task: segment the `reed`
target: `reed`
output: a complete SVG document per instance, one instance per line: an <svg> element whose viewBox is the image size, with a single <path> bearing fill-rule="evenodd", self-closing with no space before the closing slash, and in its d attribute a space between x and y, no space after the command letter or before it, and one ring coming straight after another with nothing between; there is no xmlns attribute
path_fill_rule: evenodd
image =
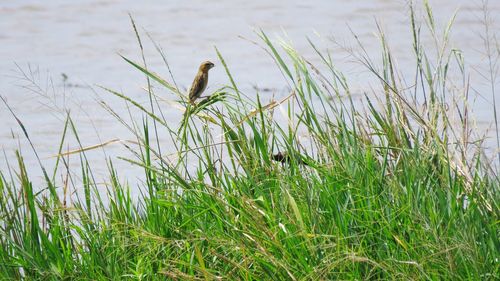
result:
<svg viewBox="0 0 500 281"><path fill-rule="evenodd" d="M148 81L149 105L142 105L120 92L104 88L104 92L115 95L142 112L132 124L106 104L102 105L137 137L128 147L136 158L120 158L144 169L144 187L139 199L132 198L129 185L120 182L123 177L110 160L106 193L99 188L85 155L89 149L82 146L76 151L82 166L79 196L69 196L73 179L67 164L69 157L62 149L67 135L78 137L78 130L68 114L64 127L57 164L52 175L65 174L62 184L45 172L45 185L34 188L20 154L16 160L16 167L0 172L0 275L2 279L87 280L127 279L148 280L274 280L411 279L492 280L500 277L499 179L480 140L474 138L467 106L468 75L464 70L462 53L448 47L451 21L440 38L436 32L431 8L426 4L426 26L418 22L412 8L410 13L415 63L414 77L401 78L381 28L381 65L375 63L360 43L352 54L381 85L365 95L363 111L355 102L347 77L337 69L331 55L310 42L322 64L314 65L287 43L276 43L263 32L258 33L260 43L282 72L291 89L290 94L281 100L265 102L259 93L245 93L240 90L219 50L215 50L228 76L228 85L215 91L195 107L189 107L186 99L171 78L163 78L147 67L145 57L140 63L124 58L131 66L144 74ZM177 106L188 108L180 124L166 122L152 84L178 96ZM420 41L422 31L435 34L438 43L432 51ZM167 131L174 147L162 146L158 134ZM462 73L458 81L447 74L454 69ZM133 23L142 50L141 37ZM168 67L161 48L156 46Z"/></svg>

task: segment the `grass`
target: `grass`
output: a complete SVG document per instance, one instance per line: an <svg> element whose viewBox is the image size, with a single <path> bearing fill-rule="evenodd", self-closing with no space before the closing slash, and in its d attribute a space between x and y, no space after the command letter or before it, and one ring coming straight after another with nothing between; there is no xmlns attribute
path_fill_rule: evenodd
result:
<svg viewBox="0 0 500 281"><path fill-rule="evenodd" d="M70 186L76 185L67 167L69 156L62 151L67 135L79 136L69 114L65 122L56 165L51 175L44 170L45 185L34 187L19 153L16 167L0 173L0 275L2 279L133 280L306 280L367 279L492 280L500 277L499 183L496 166L491 166L481 139L474 139L467 99L468 87L461 52L447 47L451 23L438 39L430 7L425 5L427 28L438 40L437 49L432 52L419 41L423 28L410 10L415 69L410 88L402 82L383 33L380 28L382 66L375 64L361 44L352 54L381 85L372 94L366 94L364 111L354 104L347 77L337 70L329 53L322 52L310 41L323 65L315 66L286 43L275 44L264 32L259 33L262 44L293 89L289 97L264 104L258 92L252 100L239 90L220 52L215 50L231 82L195 107L190 107L177 87L147 68L144 56L142 63L123 58L148 77L149 108L116 91L103 88L144 113L136 122L129 124L107 104L102 105L136 136L135 145L126 145L137 157L120 159L143 168L145 181L140 199L133 199L128 186L121 183L122 176L110 159L107 194L103 194L94 178L83 145L78 151L82 169L79 195L69 200ZM181 124L170 124L163 117L151 84L158 84L179 97L179 105L188 107ZM161 146L157 138L160 131L170 134L174 150ZM461 73L460 81L449 81L452 69ZM55 181L56 174L64 174L62 182ZM278 106L284 109L282 117L276 115ZM133 24L142 51L141 37ZM27 138L29 134L18 120ZM156 45L165 62L162 50Z"/></svg>

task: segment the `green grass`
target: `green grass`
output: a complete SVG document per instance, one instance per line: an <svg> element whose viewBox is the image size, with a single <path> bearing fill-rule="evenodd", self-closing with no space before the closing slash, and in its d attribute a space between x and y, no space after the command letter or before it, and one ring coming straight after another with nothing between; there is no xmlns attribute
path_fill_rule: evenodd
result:
<svg viewBox="0 0 500 281"><path fill-rule="evenodd" d="M337 69L329 54L321 51L310 41L322 62L320 66L313 65L286 43L276 44L263 33L259 33L262 43L292 87L293 95L282 102L286 116L279 116L274 103L266 104L257 92L250 98L239 90L220 52L216 50L230 82L196 107L189 107L180 125L165 122L150 85L150 104L145 106L116 91L104 88L144 113L131 125L107 105L103 105L136 136L135 158L121 158L144 169L144 192L138 200L132 198L129 187L121 183L124 175L114 169L110 159L106 195L97 186L82 146L79 155L82 167L79 197L67 201L72 176L68 173L61 184L55 176L67 173L67 156L63 156L62 148L68 135L78 136L76 126L68 115L59 147L60 155L51 175L44 171L46 184L34 188L20 154L15 168L0 173L0 275L1 279L134 280L322 280L355 279L493 280L500 277L499 179L486 159L486 151L472 139L466 98L450 99L465 90L450 87L448 72L457 69L465 80L460 52L447 47L449 25L440 39L442 45L430 55L419 39L423 28L411 12L412 30L414 35L415 77L406 77L411 88L402 83L381 31L382 65L376 65L360 45L359 52L353 53L380 84L373 94L366 94L364 112L355 105L347 78ZM142 64L125 58L132 66L145 74L149 85L156 84L179 96L179 104L186 105L185 98L175 85L148 69L144 56ZM158 132L167 132L176 146L163 148L158 141ZM435 34L432 13L427 6L427 27ZM287 163L272 161L277 152L287 153ZM458 123L450 118L456 114L460 117ZM414 99L419 94L423 102Z"/></svg>

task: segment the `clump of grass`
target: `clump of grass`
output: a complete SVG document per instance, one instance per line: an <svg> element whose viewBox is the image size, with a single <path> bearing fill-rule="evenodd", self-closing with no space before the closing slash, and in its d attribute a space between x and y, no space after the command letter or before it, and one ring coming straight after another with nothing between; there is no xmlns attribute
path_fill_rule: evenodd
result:
<svg viewBox="0 0 500 281"><path fill-rule="evenodd" d="M460 53L446 47L449 31L447 27L433 63L419 39L421 29L411 10L411 19L416 63L413 87L408 87L401 82L391 53L380 30L383 67L378 67L360 45L360 53L353 53L381 84L374 97L366 93L366 112L357 111L347 79L335 66L328 53L321 52L311 43L324 65L316 67L287 44L274 44L263 31L259 35L265 47L292 87L291 95L279 102L263 103L259 94L252 100L239 90L220 52L216 50L231 82L184 116L182 124L169 124L163 117L151 84L156 82L183 99L179 89L147 68L145 57L141 63L126 60L146 75L150 97L150 109L116 91L105 89L144 113L142 120L129 124L110 107L102 104L136 136L137 148L129 147L137 158L122 159L145 169L144 194L137 200L132 199L128 186L120 183L120 175L109 161L108 194L100 192L82 146L80 156L83 195L68 203L71 174L60 186L53 177L46 176L47 189L35 192L20 154L16 168L0 174L0 244L0 277L16 279L86 279L195 280L202 279L259 280L396 279L494 279L499 277L499 183L480 146L471 146L467 115L459 103L449 104L449 97L458 94L448 86L450 69L461 66ZM61 152L66 134L79 135L69 115L64 128L55 175L60 163L67 168L68 155ZM175 152L161 146L158 136L165 129L175 145ZM426 5L428 25L435 35L431 10ZM280 122L275 110L279 105L285 109ZM450 118L454 111L461 117L459 126ZM423 104L414 97L423 95Z"/></svg>

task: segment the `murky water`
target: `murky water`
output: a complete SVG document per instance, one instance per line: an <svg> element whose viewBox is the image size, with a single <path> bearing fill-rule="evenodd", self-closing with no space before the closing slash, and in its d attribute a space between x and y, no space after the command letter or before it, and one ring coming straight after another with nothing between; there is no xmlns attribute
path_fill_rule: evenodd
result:
<svg viewBox="0 0 500 281"><path fill-rule="evenodd" d="M163 48L179 87L188 88L200 62L209 59L220 65L211 71L209 90L227 83L226 75L215 54L214 45L221 51L241 88L251 93L253 86L272 89L268 97L286 87L286 83L270 58L257 46L240 37L257 40L254 30L261 28L272 38L288 38L299 51L314 60L313 53L306 40L307 35L322 48L330 48L340 68L354 81L364 73L359 66L350 63L346 52L337 47L330 41L331 37L348 45L353 44L350 29L360 36L368 50L374 50L380 46L374 35L377 19L386 32L388 40L401 68L409 72L414 64L412 52L407 0L369 0L347 1L335 0L299 1L234 1L230 0L208 1L141 1L83 0L65 1L5 0L0 3L0 92L24 124L43 163L50 167L53 163L51 156L57 153L65 112L69 109L76 124L82 144L88 146L114 139L133 139L132 135L98 104L102 99L127 118L127 111L123 102L94 86L99 85L122 91L137 100L147 103L144 77L121 59L117 53L140 61L139 48L130 23L128 12L133 16L143 37L149 67L167 78L168 72L145 31ZM453 46L462 50L472 72L486 65L481 38L484 31L480 1L456 0L430 1L439 26L444 26L458 8L458 13L452 35ZM4 150L7 157L0 157L0 169L5 169L8 160L14 165L13 151L20 146L32 174L40 175L37 162L18 125L4 105L0 103L0 149ZM128 155L123 146L116 144L88 153L89 159L96 167L96 177L106 179L104 156ZM480 121L486 126L492 119L491 92L482 92L486 81L474 73L473 78L482 96L476 100ZM115 167L131 179L139 175L138 170L123 161L115 160ZM500 1L489 1L491 17L499 20L491 29L497 31L500 21ZM167 119L174 120L180 114L165 103ZM77 167L79 160L72 156L70 166ZM64 149L77 149L74 138L71 146ZM163 91L164 99L174 99ZM421 8L421 3L417 1L416 6ZM432 43L431 38L423 38Z"/></svg>

